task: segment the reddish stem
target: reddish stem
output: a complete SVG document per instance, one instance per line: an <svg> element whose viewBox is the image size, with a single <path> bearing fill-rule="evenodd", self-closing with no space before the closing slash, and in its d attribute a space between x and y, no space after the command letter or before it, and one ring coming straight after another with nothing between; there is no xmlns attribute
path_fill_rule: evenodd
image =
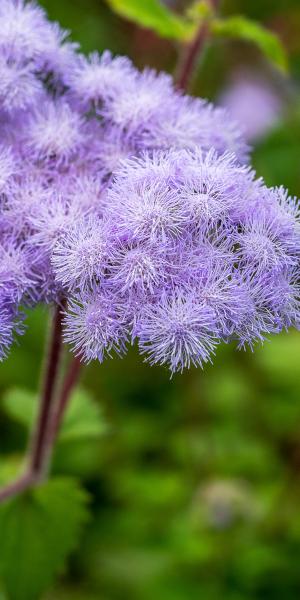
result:
<svg viewBox="0 0 300 600"><path fill-rule="evenodd" d="M26 471L17 479L0 490L0 502L15 496L29 488L43 478L45 467L45 454L44 447L47 425L51 412L53 397L55 390L61 354L62 338L62 307L57 305L55 308L50 335L48 356L47 356L38 417L30 446L28 452L28 466Z"/></svg>
<svg viewBox="0 0 300 600"><path fill-rule="evenodd" d="M44 384L44 391L48 392L44 394L43 399L47 398L47 408L42 404L36 430L36 434L34 438L34 443L29 455L29 465L27 471L23 474L15 481L0 490L0 503L25 491L41 481L46 471L60 426L72 392L79 379L81 368L81 364L79 358L74 358L70 365L62 385L62 388L54 407L52 402L53 396L51 397L51 401L49 404L49 387ZM55 358L59 356L60 352L56 350L56 352L50 353L49 357ZM54 352L54 338L58 340L53 330L52 342L51 346ZM51 362L51 370L52 374L56 375L57 371L53 370L53 365ZM54 382L51 378L52 390L52 394L54 390ZM50 368L47 372L46 379L50 380L49 375ZM55 326L56 333L60 330Z"/></svg>
<svg viewBox="0 0 300 600"><path fill-rule="evenodd" d="M33 485L35 481L35 477L32 473L28 471L15 481L9 484L0 490L0 503L4 501L21 493Z"/></svg>
<svg viewBox="0 0 300 600"><path fill-rule="evenodd" d="M48 422L48 428L46 434L46 444L50 451L53 447L66 410L71 394L79 379L82 365L78 357L74 357L71 362L63 383L56 405L55 405L51 416Z"/></svg>
<svg viewBox="0 0 300 600"><path fill-rule="evenodd" d="M209 30L207 21L201 24L195 37L191 44L187 47L185 49L181 57L180 56L179 64L175 78L177 85L177 87L185 91L187 90L190 81L192 77L200 54L204 48L208 35Z"/></svg>
<svg viewBox="0 0 300 600"><path fill-rule="evenodd" d="M190 82L192 78L200 56L203 51L210 34L209 24L207 20L204 20L200 25L196 34L191 43L186 47L184 49L179 59L179 63L177 68L177 72L175 76L175 80L178 88L187 91ZM212 8L216 11L219 4L219 0L209 0Z"/></svg>
<svg viewBox="0 0 300 600"><path fill-rule="evenodd" d="M52 401L55 390L61 354L62 344L62 308L56 305L53 321L49 344L49 353L46 359L45 376L43 384L41 399L40 409L29 452L29 470L34 473L41 475L43 470L45 434L52 406Z"/></svg>

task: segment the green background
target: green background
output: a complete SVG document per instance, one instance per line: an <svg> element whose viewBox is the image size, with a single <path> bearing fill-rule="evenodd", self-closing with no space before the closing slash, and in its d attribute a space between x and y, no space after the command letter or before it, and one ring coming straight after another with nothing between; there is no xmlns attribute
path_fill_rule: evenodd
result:
<svg viewBox="0 0 300 600"><path fill-rule="evenodd" d="M72 443L56 451L54 473L79 476L91 496L91 518L59 581L43 597L48 600L196 600L292 599L300 597L300 333L292 331L275 337L254 352L237 352L230 346L219 348L214 365L175 376L170 380L167 370L147 366L133 348L125 358L86 367L82 383L100 405L105 425L100 439ZM300 103L298 99L300 68L300 6L298 0L229 0L223 3L223 14L242 13L256 19L278 31L286 45L291 61L291 80L283 79L269 69L257 51L248 45L218 41L208 49L196 78L193 93L215 98L234 70L242 65L258 69L290 95L282 121L253 150L253 160L259 174L266 178L267 183L288 185L292 194L300 195ZM42 0L50 17L72 31L72 38L80 42L85 52L105 48L130 55L139 67L147 64L172 71L178 51L177 46L120 19L101 0ZM38 385L48 315L46 309L40 308L29 315L29 330L0 369L1 395L12 385L34 391ZM9 416L0 398L0 476L25 448L26 430Z"/></svg>

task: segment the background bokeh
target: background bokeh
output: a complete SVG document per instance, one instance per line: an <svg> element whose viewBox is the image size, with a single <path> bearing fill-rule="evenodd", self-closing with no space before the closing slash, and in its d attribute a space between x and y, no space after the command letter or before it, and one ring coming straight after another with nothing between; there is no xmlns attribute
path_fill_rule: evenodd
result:
<svg viewBox="0 0 300 600"><path fill-rule="evenodd" d="M76 442L55 453L54 472L79 476L91 495L92 515L81 539L80 548L73 554L60 581L44 598L49 600L199 600L295 599L300 597L300 333L292 331L275 337L252 353L237 352L230 346L219 348L214 365L175 376L170 380L168 370L146 366L133 348L126 357L86 368L82 383L100 405L103 422L102 437L84 444ZM300 4L298 0L226 0L222 7L224 14L241 13L264 23L279 33L290 55L290 78L285 78L272 70L256 49L246 44L217 40L207 51L197 72L193 92L216 100L224 98L224 91L244 76L264 82L277 99L280 110L266 132L253 140L253 161L258 172L271 185L285 184L292 194L300 196ZM72 38L80 42L84 51L110 49L114 52L128 54L138 66L149 65L172 71L179 49L173 44L118 18L102 0L42 0L50 17L72 31ZM36 309L29 317L28 331L0 369L0 390L3 397L10 386L36 391L38 383L48 316L45 309ZM0 475L25 448L26 430L8 414L0 400ZM179 11L187 3L168 1ZM249 119L257 107L249 105Z"/></svg>

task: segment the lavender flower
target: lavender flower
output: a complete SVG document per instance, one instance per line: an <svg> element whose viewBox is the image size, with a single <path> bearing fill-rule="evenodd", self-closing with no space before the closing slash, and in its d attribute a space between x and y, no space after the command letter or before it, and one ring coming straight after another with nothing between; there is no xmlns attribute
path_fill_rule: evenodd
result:
<svg viewBox="0 0 300 600"><path fill-rule="evenodd" d="M0 44L2 49L8 50L13 57L25 62L31 59L35 60L36 57L47 50L54 43L58 44L59 40L59 29L49 22L43 10L34 3L21 0L1 0L0 15L1 37Z"/></svg>
<svg viewBox="0 0 300 600"><path fill-rule="evenodd" d="M0 296L0 362L7 357L10 348L14 340L14 334L16 333L20 335L23 331L22 315L17 313L13 305L9 303L5 297Z"/></svg>
<svg viewBox="0 0 300 600"><path fill-rule="evenodd" d="M133 244L135 256L147 257L152 244L158 244L164 251L155 264L156 282L154 278L148 293L140 298L139 316L132 320L133 338L138 338L143 354L149 348L149 361L169 364L172 371L197 362L201 364L207 360L215 345L221 341L237 340L240 347L253 346L255 340L263 340L268 333L277 332L285 326L287 305L295 302L295 295L286 291L290 300L278 311L278 301L282 293L282 286L292 270L296 269L299 243L298 226L293 204L285 198L284 202L293 210L284 211L282 200L276 196L276 191L265 188L261 181L255 181L252 172L228 155L220 157L214 152L204 153L196 149L192 151L171 151L124 162L107 191L107 219L114 236L123 241L123 262L116 265L112 256L112 279L108 274L107 285L118 278L123 295L127 285L122 280L127 246L130 257ZM189 310L192 318L193 310L203 312L206 306L209 321L204 319L206 336L197 337L197 327L189 341L180 337L177 345L171 335L173 316L175 331L178 324L177 315ZM288 221L291 227L280 229L280 219L285 226ZM171 338L174 342L175 356L171 352ZM260 210L257 204L258 195L261 203ZM144 262L143 269L145 277L146 267ZM149 258L146 263L149 269Z"/></svg>
<svg viewBox="0 0 300 600"><path fill-rule="evenodd" d="M67 301L64 338L79 357L86 362L126 351L127 341L137 342L141 352L151 364L165 364L172 372L211 361L218 343L234 340L241 349L285 328L300 325L299 296L299 203L282 188L269 190L247 165L248 149L242 134L224 110L177 92L170 76L147 69L140 73L126 57L113 57L109 52L84 58L57 25L48 22L44 12L34 4L20 0L3 0L0 7L0 132L0 360L6 356L16 334L23 332L22 307L31 307L39 303Z"/></svg>
<svg viewBox="0 0 300 600"><path fill-rule="evenodd" d="M43 97L43 90L41 82L36 78L31 65L16 62L11 64L10 58L2 54L0 57L0 68L1 72L0 87L0 101L2 110L13 114L17 111L30 109L33 102L41 101Z"/></svg>
<svg viewBox="0 0 300 600"><path fill-rule="evenodd" d="M81 148L85 140L83 129L83 121L79 114L72 110L70 106L63 100L57 101L50 100L42 105L41 109L37 108L29 119L24 136L24 142L26 155L31 157L32 161L51 161L59 164L64 164L72 159Z"/></svg>
<svg viewBox="0 0 300 600"><path fill-rule="evenodd" d="M69 312L66 316L65 320L66 328L65 341L71 343L76 354L87 362L97 359L102 362L105 355L111 356L112 351L119 353L124 351L127 333L121 318L120 319L118 308L112 296L108 294L99 293L98 289L76 295L70 302L69 307Z"/></svg>
<svg viewBox="0 0 300 600"><path fill-rule="evenodd" d="M8 238L3 240L0 246L0 295L4 295L16 303L20 302L24 294L30 293L30 289L34 284L34 279L28 250L21 245L17 245L15 241Z"/></svg>
<svg viewBox="0 0 300 600"><path fill-rule="evenodd" d="M12 177L18 170L16 165L17 159L12 150L9 146L0 146L0 194L6 191L10 180L12 180Z"/></svg>
<svg viewBox="0 0 300 600"><path fill-rule="evenodd" d="M90 284L91 286L95 280L99 282L104 276L105 269L107 265L107 256L109 249L108 235L103 226L103 221L91 216L90 218L83 218L74 224L72 219L72 227L64 232L63 236L60 236L54 246L52 256L52 263L56 276L57 281L67 290L71 290L75 288L84 289Z"/></svg>
<svg viewBox="0 0 300 600"><path fill-rule="evenodd" d="M198 300L195 291L183 292L179 290L167 295L163 294L160 298L159 303L149 304L145 307L140 326L137 330L139 339L139 346L142 353L148 353L150 364L167 364L172 372L188 368L192 365L198 366L210 360L218 341L217 328L213 310L205 303Z"/></svg>
<svg viewBox="0 0 300 600"><path fill-rule="evenodd" d="M101 57L96 51L86 58L80 54L71 66L70 70L66 72L66 82L70 90L71 95L79 104L83 110L101 110L101 105L105 102L109 103L115 99L122 96L127 85L134 80L135 73L130 61L125 57L121 57L113 58L109 51L105 51Z"/></svg>
<svg viewBox="0 0 300 600"><path fill-rule="evenodd" d="M158 243L151 243L140 244L124 242L116 246L112 256L112 260L110 266L110 283L118 295L125 296L128 300L128 296L132 296L136 299L153 294L158 287L163 285L166 280L167 273L171 266L168 261L165 255L165 246Z"/></svg>
<svg viewBox="0 0 300 600"><path fill-rule="evenodd" d="M55 188L48 203L35 203L32 213L29 218L29 222L32 228L31 235L27 243L35 247L40 247L41 252L45 251L49 256L58 240L63 238L69 230L70 226L76 223L78 219L82 216L82 212L78 204L72 204Z"/></svg>
<svg viewBox="0 0 300 600"><path fill-rule="evenodd" d="M6 358L8 351L13 341L13 321L12 317L11 312L5 305L0 304L0 361Z"/></svg>
<svg viewBox="0 0 300 600"><path fill-rule="evenodd" d="M145 136L147 143L157 148L190 148L199 147L205 151L209 151L212 147L221 155L226 152L235 153L241 163L248 162L249 149L241 131L241 126L236 123L225 109L220 107L217 108L203 100L178 95L174 99L172 110L168 109L168 113L165 118L159 120Z"/></svg>

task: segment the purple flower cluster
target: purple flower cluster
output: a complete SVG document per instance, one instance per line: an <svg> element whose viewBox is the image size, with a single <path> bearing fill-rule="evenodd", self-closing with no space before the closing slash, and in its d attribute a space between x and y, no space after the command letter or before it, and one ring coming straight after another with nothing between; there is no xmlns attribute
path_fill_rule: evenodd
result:
<svg viewBox="0 0 300 600"><path fill-rule="evenodd" d="M64 338L84 361L101 360L113 351L124 352L128 341L136 341L151 363L167 364L172 372L209 361L220 341L236 340L240 348L291 326L299 326L299 205L282 189L268 189L247 166L248 150L242 135L224 110L175 90L170 76L149 70L137 71L126 57L113 58L109 52L83 57L56 24L49 23L43 11L34 4L23 0L1 0L0 16L0 358L5 357L15 335L23 331L22 309L42 303L67 301Z"/></svg>

